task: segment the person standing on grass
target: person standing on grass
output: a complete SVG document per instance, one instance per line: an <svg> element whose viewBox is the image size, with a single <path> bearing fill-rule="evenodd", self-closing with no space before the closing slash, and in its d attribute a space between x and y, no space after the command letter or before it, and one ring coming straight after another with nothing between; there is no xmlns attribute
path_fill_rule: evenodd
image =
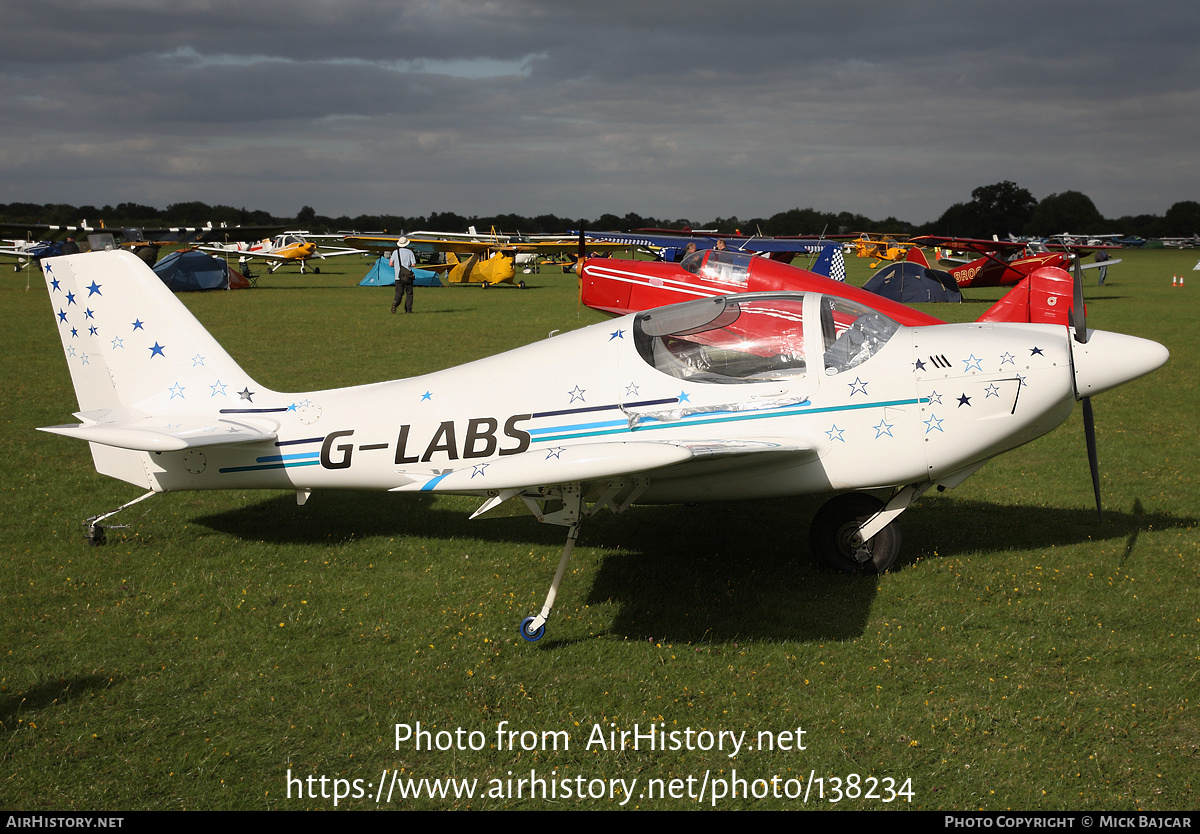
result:
<svg viewBox="0 0 1200 834"><path fill-rule="evenodd" d="M395 292L394 299L391 305L391 313L395 314L403 297L405 313L413 313L413 289L415 277L413 270L415 263L415 254L408 248L409 240L403 236L397 239L396 248L389 258L389 264L393 267L395 274Z"/></svg>

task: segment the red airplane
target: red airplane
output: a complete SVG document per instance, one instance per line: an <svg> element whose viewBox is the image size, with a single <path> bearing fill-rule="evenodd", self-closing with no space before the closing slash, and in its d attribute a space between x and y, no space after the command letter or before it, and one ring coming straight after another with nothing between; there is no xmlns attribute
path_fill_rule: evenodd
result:
<svg viewBox="0 0 1200 834"><path fill-rule="evenodd" d="M912 238L912 243L967 252L978 253L981 257L948 270L960 288L992 287L1016 284L1036 270L1045 267L1056 267L1063 270L1070 268L1077 256L1069 252L1051 252L1042 247L1040 252L1031 244L1020 242L928 236ZM1110 260L1103 264L1087 264L1084 268L1112 265L1120 261ZM909 260L914 260L911 252L918 252L920 264L929 265L918 250L911 250ZM1089 250L1106 247L1090 247Z"/></svg>
<svg viewBox="0 0 1200 834"><path fill-rule="evenodd" d="M916 309L853 286L805 270L745 252L710 249L692 253L680 263L602 258L580 259L577 268L580 278L582 303L594 309L616 316L698 298L749 292L816 291L860 302L907 326L922 326L945 323L940 319ZM1067 314L1072 302L1072 278L1062 267L1035 268L1014 288L977 320L1067 324Z"/></svg>

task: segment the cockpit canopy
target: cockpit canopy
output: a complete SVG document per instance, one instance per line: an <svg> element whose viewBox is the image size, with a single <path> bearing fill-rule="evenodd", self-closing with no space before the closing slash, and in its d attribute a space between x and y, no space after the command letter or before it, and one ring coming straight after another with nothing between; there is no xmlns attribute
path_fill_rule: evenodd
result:
<svg viewBox="0 0 1200 834"><path fill-rule="evenodd" d="M818 296L819 321L808 323L806 340L805 314L806 300L811 294L758 294L708 298L638 313L633 328L634 343L642 359L661 372L690 381L724 384L793 380L808 373L810 366L823 368L825 375L834 375L862 364L882 348L900 327L895 321L861 304L832 296Z"/></svg>
<svg viewBox="0 0 1200 834"><path fill-rule="evenodd" d="M756 256L752 253L728 250L708 249L695 252L685 257L680 264L683 269L705 279L742 288L747 286L751 261Z"/></svg>

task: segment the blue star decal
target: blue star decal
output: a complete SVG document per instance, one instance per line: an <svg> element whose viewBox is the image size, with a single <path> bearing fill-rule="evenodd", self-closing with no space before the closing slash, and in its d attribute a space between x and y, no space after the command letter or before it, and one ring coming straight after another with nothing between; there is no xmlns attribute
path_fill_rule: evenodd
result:
<svg viewBox="0 0 1200 834"><path fill-rule="evenodd" d="M1044 354L1041 348L1036 346L1031 349L1031 356L1036 355L1040 356Z"/></svg>
<svg viewBox="0 0 1200 834"><path fill-rule="evenodd" d="M74 357L76 354L75 348L69 344L66 349L68 357Z"/></svg>
<svg viewBox="0 0 1200 834"><path fill-rule="evenodd" d="M961 407L965 405L969 407L971 406L970 399L964 392L958 399L958 407L962 408Z"/></svg>
<svg viewBox="0 0 1200 834"><path fill-rule="evenodd" d="M989 384L986 390L986 397L999 396L999 390L997 386L993 384Z"/></svg>
<svg viewBox="0 0 1200 834"><path fill-rule="evenodd" d="M975 370L982 371L980 363L981 360L975 357L972 353L968 359L963 360L965 364L964 372L970 371L973 365Z"/></svg>
<svg viewBox="0 0 1200 834"><path fill-rule="evenodd" d="M132 323L132 327L134 331L143 329L143 323L139 318Z"/></svg>
<svg viewBox="0 0 1200 834"><path fill-rule="evenodd" d="M609 341L616 339L623 339L624 335L624 330L619 329L611 333L610 336Z"/></svg>
<svg viewBox="0 0 1200 834"><path fill-rule="evenodd" d="M76 328L72 328L70 332L73 338L77 338L78 336L78 331Z"/></svg>
<svg viewBox="0 0 1200 834"><path fill-rule="evenodd" d="M690 402L690 395L689 395L683 391L681 391L677 398L680 403Z"/></svg>
<svg viewBox="0 0 1200 834"><path fill-rule="evenodd" d="M1018 374L1017 376L1019 383L1021 387L1027 387L1026 377Z"/></svg>
<svg viewBox="0 0 1200 834"><path fill-rule="evenodd" d="M85 365L90 364L89 355L85 353L80 356L81 360L81 364Z"/></svg>
<svg viewBox="0 0 1200 834"><path fill-rule="evenodd" d="M624 393L628 396L638 396L639 390L637 385L630 383L626 388Z"/></svg>
<svg viewBox="0 0 1200 834"><path fill-rule="evenodd" d="M548 460L552 458L559 459L562 452L565 451L565 447L556 447L547 449L547 454L544 460Z"/></svg>
<svg viewBox="0 0 1200 834"><path fill-rule="evenodd" d="M226 394L226 385L217 380L211 387L212 392L211 397L215 397L218 393L224 397Z"/></svg>
<svg viewBox="0 0 1200 834"><path fill-rule="evenodd" d="M473 470L471 476L472 479L478 475L482 475L484 471L490 464L484 463L484 464L473 465Z"/></svg>
<svg viewBox="0 0 1200 834"><path fill-rule="evenodd" d="M945 433L942 427L942 420L933 415L929 419L923 422L926 426L926 434L936 429L937 431Z"/></svg>
<svg viewBox="0 0 1200 834"><path fill-rule="evenodd" d="M421 396L421 401L431 401L431 396L432 396L430 391L425 391Z"/></svg>
<svg viewBox="0 0 1200 834"><path fill-rule="evenodd" d="M152 347L148 348L151 352L151 359L156 355L161 356L165 359L164 346L162 346L156 341Z"/></svg>
<svg viewBox="0 0 1200 834"><path fill-rule="evenodd" d="M100 292L101 286L94 281L87 288L89 292L89 298L93 295L102 295Z"/></svg>
<svg viewBox="0 0 1200 834"><path fill-rule="evenodd" d="M929 394L929 403L941 405L942 403L941 395L936 391Z"/></svg>
<svg viewBox="0 0 1200 834"><path fill-rule="evenodd" d="M920 358L914 362L914 370L925 370L925 363Z"/></svg>
<svg viewBox="0 0 1200 834"><path fill-rule="evenodd" d="M57 278L51 277L51 283L52 291L60 291L60 283Z"/></svg>
<svg viewBox="0 0 1200 834"><path fill-rule="evenodd" d="M843 435L844 429L840 429L834 424L826 433L831 441L838 441L845 442Z"/></svg>
<svg viewBox="0 0 1200 834"><path fill-rule="evenodd" d="M1005 364L1015 364L1015 359L1012 354L1007 352L1001 356L1001 367Z"/></svg>
<svg viewBox="0 0 1200 834"><path fill-rule="evenodd" d="M74 294L70 292L67 292L66 299L69 306L76 303Z"/></svg>
<svg viewBox="0 0 1200 834"><path fill-rule="evenodd" d="M123 340L118 337L114 337L111 344L114 350L118 348L123 348Z"/></svg>
<svg viewBox="0 0 1200 834"><path fill-rule="evenodd" d="M881 422L874 426L877 433L875 438L877 439L885 435L889 437L893 437L891 430L894 425L882 420Z"/></svg>
<svg viewBox="0 0 1200 834"><path fill-rule="evenodd" d="M97 327L93 325L89 327L89 331L90 335L94 336L98 336L98 332Z"/></svg>
<svg viewBox="0 0 1200 834"><path fill-rule="evenodd" d="M850 386L850 396L859 393L865 395L867 394L866 387L867 383L862 381L859 377L857 377L852 383L848 383Z"/></svg>
<svg viewBox="0 0 1200 834"><path fill-rule="evenodd" d="M66 315L65 311L61 310L57 314L60 319L60 323L66 323Z"/></svg>
<svg viewBox="0 0 1200 834"><path fill-rule="evenodd" d="M94 311L90 308L85 309L85 318L90 319L94 318Z"/></svg>
<svg viewBox="0 0 1200 834"><path fill-rule="evenodd" d="M198 354L192 358L193 367L200 366L204 366L204 357Z"/></svg>
<svg viewBox="0 0 1200 834"><path fill-rule="evenodd" d="M184 398L183 391L186 389L177 382L169 390L171 394L171 400L177 397Z"/></svg>
<svg viewBox="0 0 1200 834"><path fill-rule="evenodd" d="M569 402L573 402L577 400L584 402L586 401L583 395L586 389L581 389L577 384L576 387L567 393L571 396Z"/></svg>

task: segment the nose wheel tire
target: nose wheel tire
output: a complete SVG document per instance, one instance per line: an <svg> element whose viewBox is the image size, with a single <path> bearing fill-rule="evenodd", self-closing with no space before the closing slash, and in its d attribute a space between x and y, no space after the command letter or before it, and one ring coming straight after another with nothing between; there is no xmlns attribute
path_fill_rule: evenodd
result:
<svg viewBox="0 0 1200 834"><path fill-rule="evenodd" d="M898 556L901 544L901 532L898 522L893 521L868 541L862 541L858 533L859 526L884 507L884 503L875 497L860 493L849 493L832 498L817 512L810 529L810 544L812 552L821 563L834 570L845 573L885 573L892 565Z"/></svg>

